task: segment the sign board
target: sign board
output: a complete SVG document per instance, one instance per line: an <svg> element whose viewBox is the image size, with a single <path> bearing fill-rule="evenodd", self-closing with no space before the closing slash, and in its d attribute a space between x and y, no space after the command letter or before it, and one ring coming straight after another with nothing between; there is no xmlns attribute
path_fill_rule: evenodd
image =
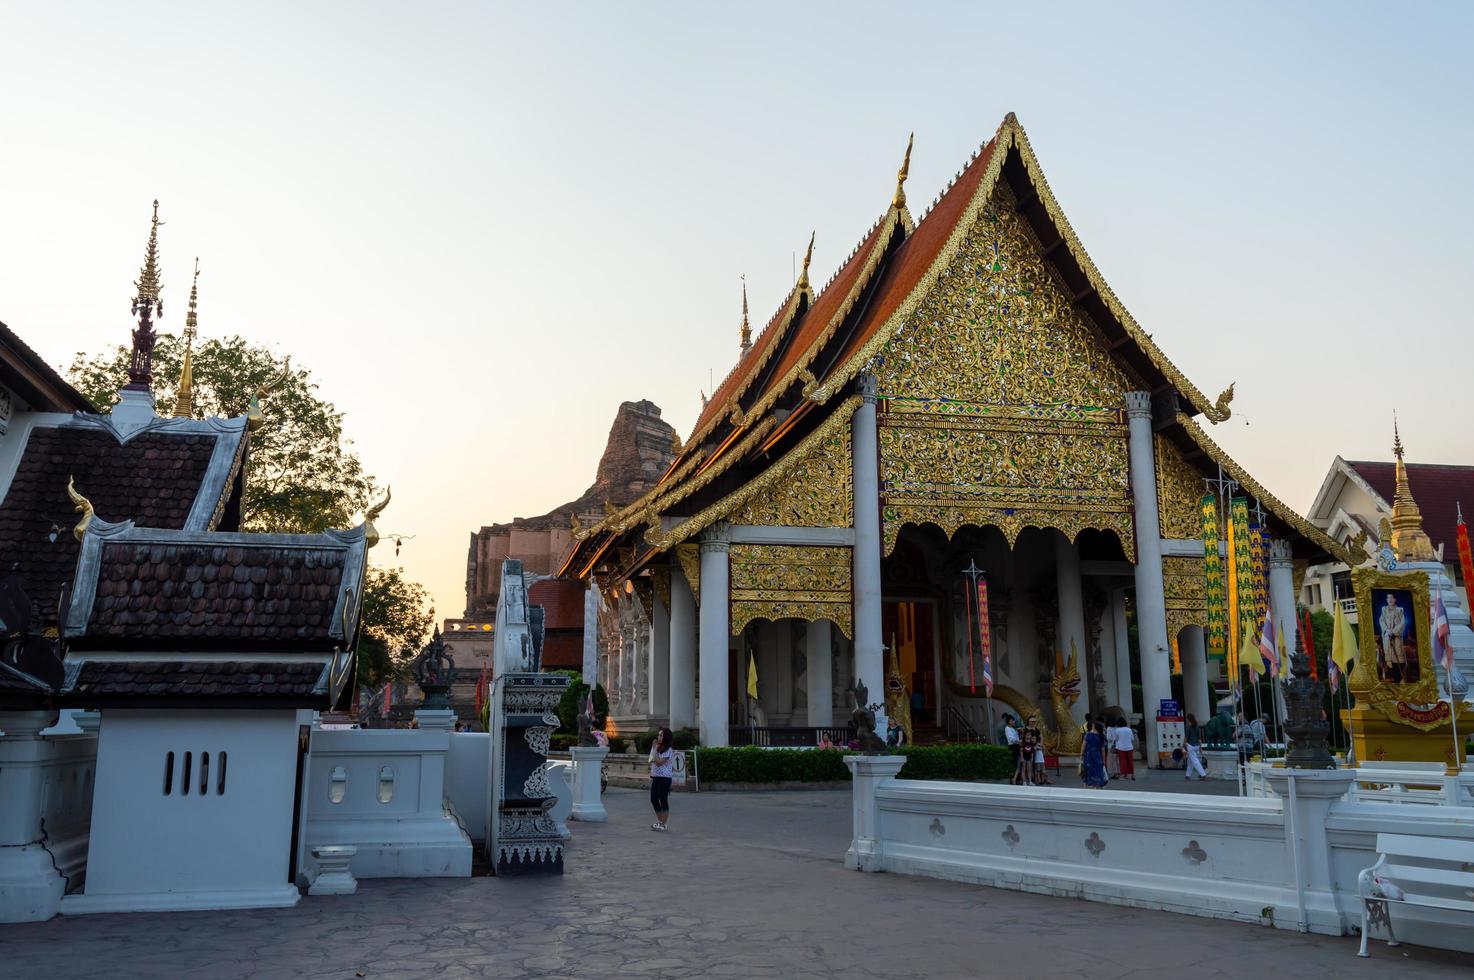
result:
<svg viewBox="0 0 1474 980"><path fill-rule="evenodd" d="M1165 718L1174 718L1182 716L1179 702L1174 699L1161 699L1159 703L1159 709L1158 716Z"/></svg>
<svg viewBox="0 0 1474 980"><path fill-rule="evenodd" d="M682 786L686 785L687 769L687 756L685 750L672 750L672 786Z"/></svg>

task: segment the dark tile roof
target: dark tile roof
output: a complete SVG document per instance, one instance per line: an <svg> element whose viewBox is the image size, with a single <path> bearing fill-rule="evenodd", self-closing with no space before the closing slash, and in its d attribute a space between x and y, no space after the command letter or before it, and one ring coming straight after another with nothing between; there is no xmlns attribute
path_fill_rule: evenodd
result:
<svg viewBox="0 0 1474 980"><path fill-rule="evenodd" d="M582 630L573 630L547 633L543 643L541 659L542 670L563 669L581 669L583 661Z"/></svg>
<svg viewBox="0 0 1474 980"><path fill-rule="evenodd" d="M56 370L31 348L6 324L0 322L0 380L19 392L34 411L75 411L92 412L97 410L88 399L63 378Z"/></svg>
<svg viewBox="0 0 1474 980"><path fill-rule="evenodd" d="M1423 526L1435 548L1444 545L1444 561L1457 562L1456 537L1457 508L1461 500L1470 500L1474 509L1474 466L1434 464L1406 464L1409 487L1423 517ZM1395 495L1396 483L1395 462L1347 461L1349 465L1390 505Z"/></svg>
<svg viewBox="0 0 1474 980"><path fill-rule="evenodd" d="M346 548L285 546L264 541L248 545L234 534L221 543L105 541L101 549L95 599L86 622L84 645L119 642L157 646L277 646L298 649L331 649L336 642L330 634L347 558Z"/></svg>
<svg viewBox="0 0 1474 980"><path fill-rule="evenodd" d="M324 672L324 664L316 659L297 662L243 661L220 662L206 661L88 661L83 663L65 699L78 704L110 703L166 699L173 706L182 700L216 701L220 700L298 702L323 699L324 695L313 693Z"/></svg>
<svg viewBox="0 0 1474 980"><path fill-rule="evenodd" d="M528 590L528 603L542 606L545 611L545 629L550 630L573 628L582 628L584 623L583 602L584 588L581 582L568 579L547 579L534 583Z"/></svg>
<svg viewBox="0 0 1474 980"><path fill-rule="evenodd" d="M79 491L92 502L99 517L113 521L130 519L142 526L183 529L216 446L215 435L144 433L123 444L104 429L79 426L33 428L0 510L0 562L7 566L18 563L28 594L37 601L46 625L54 625L58 594L74 573L79 545L71 533L78 517L65 490L73 475ZM61 530L54 543L48 539L54 524Z"/></svg>

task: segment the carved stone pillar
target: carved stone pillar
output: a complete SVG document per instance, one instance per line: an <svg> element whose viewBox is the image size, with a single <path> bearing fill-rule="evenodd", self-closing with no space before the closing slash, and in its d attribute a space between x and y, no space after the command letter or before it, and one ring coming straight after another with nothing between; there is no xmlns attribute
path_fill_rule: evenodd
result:
<svg viewBox="0 0 1474 980"><path fill-rule="evenodd" d="M1204 630L1199 626L1190 626L1183 629L1179 637L1179 651L1182 668L1185 710L1194 715L1199 724L1205 724L1213 716L1207 688L1207 669Z"/></svg>
<svg viewBox="0 0 1474 980"><path fill-rule="evenodd" d="M650 656L648 673L649 705L648 711L659 718L667 716L670 710L669 686L670 678L670 645L671 636L669 611L658 592L653 601L652 610L653 622L650 629Z"/></svg>
<svg viewBox="0 0 1474 980"><path fill-rule="evenodd" d="M1129 714L1135 711L1132 684L1125 589L1112 590L1110 604L1111 627L1116 653L1115 664L1119 705Z"/></svg>
<svg viewBox="0 0 1474 980"><path fill-rule="evenodd" d="M807 690L807 724L812 727L830 726L834 725L833 692L831 687L832 669L831 623L825 619L807 623L805 643Z"/></svg>
<svg viewBox="0 0 1474 980"><path fill-rule="evenodd" d="M1088 648L1085 637L1083 599L1078 551L1073 543L1063 534L1057 531L1052 534L1056 561L1056 581L1059 624L1057 638L1057 649L1064 658L1075 656L1077 669L1085 679L1089 677ZM1085 715L1090 707L1088 698L1080 697L1072 706L1071 713L1077 724L1083 724ZM1082 690L1089 689L1082 683Z"/></svg>
<svg viewBox="0 0 1474 980"><path fill-rule="evenodd" d="M1137 560L1135 567L1136 608L1143 691L1143 711L1147 734L1146 758L1151 760L1156 752L1156 715L1160 700L1171 698L1170 669L1170 643L1167 634L1152 425L1151 394L1137 390L1126 394L1129 435L1129 465L1133 499Z"/></svg>
<svg viewBox="0 0 1474 980"><path fill-rule="evenodd" d="M883 703L885 669L882 630L881 545L877 419L876 415L877 383L872 375L861 375L858 387L863 401L852 417L852 471L855 543L853 549L854 635L854 672L867 689L869 701ZM884 732L887 724L882 706L876 713L877 732Z"/></svg>
<svg viewBox="0 0 1474 980"><path fill-rule="evenodd" d="M729 536L725 526L714 526L702 534L700 545L700 576L701 598L699 610L700 678L699 717L701 745L708 747L728 746L729 695L728 658L730 627L729 571Z"/></svg>

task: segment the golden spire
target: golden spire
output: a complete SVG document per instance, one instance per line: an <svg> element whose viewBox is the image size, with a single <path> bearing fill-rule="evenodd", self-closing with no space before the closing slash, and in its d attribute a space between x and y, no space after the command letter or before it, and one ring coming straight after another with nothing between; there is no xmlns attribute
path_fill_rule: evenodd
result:
<svg viewBox="0 0 1474 980"><path fill-rule="evenodd" d="M192 414L193 397L192 382L192 345L197 332L197 287L199 272L199 262L196 256L194 275L185 322L184 335L185 347L173 417L178 418L190 418Z"/></svg>
<svg viewBox="0 0 1474 980"><path fill-rule="evenodd" d="M811 239L807 248L800 275L797 285L798 289L806 289L810 287L809 272L812 256L816 232L811 232Z"/></svg>
<svg viewBox="0 0 1474 980"><path fill-rule="evenodd" d="M1404 451L1394 414L1394 446L1396 483L1390 522L1391 528L1391 545L1398 561L1433 561L1435 557L1431 541L1422 526L1421 514L1412 494L1404 460Z"/></svg>
<svg viewBox="0 0 1474 980"><path fill-rule="evenodd" d="M95 514L94 508L90 501L79 493L75 487L74 476L70 476L67 488L68 495L74 506L75 511L82 515L73 532L78 543L82 541L89 525Z"/></svg>
<svg viewBox="0 0 1474 980"><path fill-rule="evenodd" d="M904 185L909 175L909 164L914 138L914 131L908 138L908 143L900 170L898 171L896 188L893 198L892 207L898 210L906 206L906 197L904 189Z"/></svg>
<svg viewBox="0 0 1474 980"><path fill-rule="evenodd" d="M744 274L742 278L742 320L740 332L740 345L741 353L744 357L751 348L752 344L747 295Z"/></svg>
<svg viewBox="0 0 1474 980"><path fill-rule="evenodd" d="M132 335L132 349L127 390L150 391L152 382L151 362L155 339L153 319L162 316L163 311L160 296L161 287L158 257L158 227L162 224L158 217L159 202L154 199L150 233L146 247L145 262L135 283L136 295L132 302L132 312L139 322Z"/></svg>

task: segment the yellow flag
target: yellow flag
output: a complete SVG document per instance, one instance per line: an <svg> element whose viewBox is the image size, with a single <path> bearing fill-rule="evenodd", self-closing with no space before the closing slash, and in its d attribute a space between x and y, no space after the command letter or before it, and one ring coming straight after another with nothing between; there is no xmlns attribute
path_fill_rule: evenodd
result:
<svg viewBox="0 0 1474 980"><path fill-rule="evenodd" d="M755 657L749 659L749 667L747 683L747 694L756 701L758 698L758 677Z"/></svg>
<svg viewBox="0 0 1474 980"><path fill-rule="evenodd" d="M1349 673L1349 663L1354 657L1357 651L1357 639L1349 623L1345 618L1339 601L1337 601L1334 614L1333 637L1331 657L1344 676Z"/></svg>
<svg viewBox="0 0 1474 980"><path fill-rule="evenodd" d="M1238 665L1248 667L1252 679L1257 681L1264 668L1264 662L1258 647L1255 643L1248 629L1241 629L1243 641L1238 654Z"/></svg>
<svg viewBox="0 0 1474 980"><path fill-rule="evenodd" d="M1284 629L1282 624L1277 624L1277 644L1279 655L1279 672L1278 676L1282 679L1286 679L1290 677L1290 659L1286 651L1286 647Z"/></svg>

